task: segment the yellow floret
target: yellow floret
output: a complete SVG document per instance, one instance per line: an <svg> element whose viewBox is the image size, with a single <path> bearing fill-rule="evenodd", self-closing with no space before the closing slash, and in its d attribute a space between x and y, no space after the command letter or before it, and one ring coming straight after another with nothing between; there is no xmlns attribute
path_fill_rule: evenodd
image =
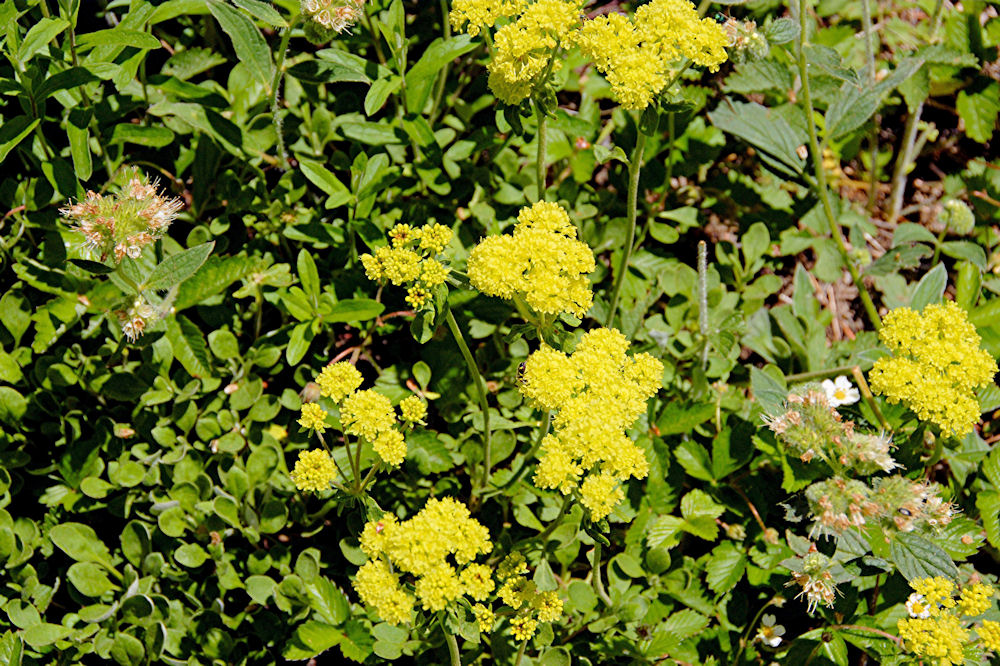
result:
<svg viewBox="0 0 1000 666"><path fill-rule="evenodd" d="M304 403L301 408L301 415L297 422L304 428L313 429L322 434L327 429L326 418L328 414L322 407L315 403Z"/></svg>
<svg viewBox="0 0 1000 666"><path fill-rule="evenodd" d="M592 292L586 276L595 266L593 253L586 244L576 240L576 229L570 224L567 212L555 203L540 202L520 212L513 234L487 237L471 252L468 262L469 279L474 287L486 294L506 299L521 298L536 312L550 314L568 312L582 317L592 304Z"/></svg>
<svg viewBox="0 0 1000 666"><path fill-rule="evenodd" d="M963 646L968 639L968 631L962 627L957 617L949 614L943 614L935 617L925 618L910 618L898 620L897 628L900 636L905 642L906 648L918 656L936 660L934 663L940 666L947 666L964 663Z"/></svg>
<svg viewBox="0 0 1000 666"><path fill-rule="evenodd" d="M444 225L434 223L415 230L419 239L419 248L422 250L427 250L434 254L440 254L452 239L452 232L450 228Z"/></svg>
<svg viewBox="0 0 1000 666"><path fill-rule="evenodd" d="M299 490L309 492L321 492L330 488L331 481L335 480L337 473L335 464L327 452L320 449L300 452L293 470L290 475L293 482Z"/></svg>
<svg viewBox="0 0 1000 666"><path fill-rule="evenodd" d="M894 356L878 359L869 375L873 391L885 395L891 403L904 402L921 419L937 424L945 432L954 432L957 437L967 434L979 420L981 409L974 390L989 384L997 370L997 364L989 354L980 348L981 340L964 310L951 301L941 305L928 305L921 315L907 308L900 308L889 312L878 335Z"/></svg>
<svg viewBox="0 0 1000 666"><path fill-rule="evenodd" d="M373 443L379 433L392 429L396 424L396 418L390 399L372 390L357 391L344 399L341 409L341 421L347 434L364 437Z"/></svg>
<svg viewBox="0 0 1000 666"><path fill-rule="evenodd" d="M512 619L511 622L512 631L515 639L519 641L526 641L533 637L537 629L538 623L535 619L529 616L520 616Z"/></svg>
<svg viewBox="0 0 1000 666"><path fill-rule="evenodd" d="M492 28L498 19L509 17L520 13L527 4L527 0L454 0L449 16L449 20L453 28L457 31L463 30L472 36L478 35L482 28Z"/></svg>
<svg viewBox="0 0 1000 666"><path fill-rule="evenodd" d="M961 591L957 607L962 615L972 617L985 613L992 606L992 598L995 592L992 586L977 583L970 586L964 587Z"/></svg>
<svg viewBox="0 0 1000 666"><path fill-rule="evenodd" d="M931 614L935 615L939 612L938 607L953 608L956 604L952 596L955 589L954 583L946 578L939 576L931 578L920 578L910 581L911 588L924 597L927 603L931 608Z"/></svg>
<svg viewBox="0 0 1000 666"><path fill-rule="evenodd" d="M563 610L563 602L554 591L547 591L545 592L540 592L536 598L534 603L539 621L543 622L550 623L559 618Z"/></svg>
<svg viewBox="0 0 1000 666"><path fill-rule="evenodd" d="M413 597L401 589L397 575L391 572L386 562L380 559L367 561L358 571L353 586L365 604L372 606L383 620L394 625L409 621L415 601Z"/></svg>
<svg viewBox="0 0 1000 666"><path fill-rule="evenodd" d="M606 473L588 475L581 485L581 503L588 509L592 521L599 521L609 515L613 509L624 497L622 490L618 487L618 480L613 476Z"/></svg>
<svg viewBox="0 0 1000 666"><path fill-rule="evenodd" d="M492 631L495 621L495 614L491 609L481 604L476 604L472 606L472 610L479 628L482 633L486 633Z"/></svg>
<svg viewBox="0 0 1000 666"><path fill-rule="evenodd" d="M984 648L1000 653L1000 623L988 620L984 620L976 630L979 637Z"/></svg>
<svg viewBox="0 0 1000 666"><path fill-rule="evenodd" d="M406 456L407 448L403 434L397 430L393 429L380 431L372 442L373 448L376 454L388 465L396 466L402 463Z"/></svg>
<svg viewBox="0 0 1000 666"><path fill-rule="evenodd" d="M399 405L401 414L403 420L412 423L422 423L427 414L427 405L419 396L411 395L401 401Z"/></svg>
<svg viewBox="0 0 1000 666"><path fill-rule="evenodd" d="M327 365L317 377L316 382L320 387L321 395L332 398L336 402L340 402L343 398L357 389L362 384L362 375L353 365L347 362L340 362Z"/></svg>
<svg viewBox="0 0 1000 666"><path fill-rule="evenodd" d="M469 564L460 574L460 579L465 588L465 593L472 598L478 601L483 601L494 591L495 584L492 578L492 572L490 568L481 564Z"/></svg>

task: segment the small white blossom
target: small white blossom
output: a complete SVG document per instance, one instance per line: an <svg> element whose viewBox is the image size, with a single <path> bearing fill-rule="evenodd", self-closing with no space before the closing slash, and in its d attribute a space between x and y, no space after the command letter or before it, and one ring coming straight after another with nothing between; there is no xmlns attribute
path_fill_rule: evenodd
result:
<svg viewBox="0 0 1000 666"><path fill-rule="evenodd" d="M912 593L908 598L905 604L907 610L911 618L924 619L930 617L930 607L927 603L923 595L916 593Z"/></svg>
<svg viewBox="0 0 1000 666"><path fill-rule="evenodd" d="M782 637L785 633L785 628L781 625L775 625L776 618L772 615L766 614L763 617L756 636L758 640L772 648L778 647L782 641Z"/></svg>
<svg viewBox="0 0 1000 666"><path fill-rule="evenodd" d="M827 379L822 382L822 387L831 406L835 408L846 405L850 405L859 401L860 397L859 391L854 387L846 376L839 376L833 381Z"/></svg>

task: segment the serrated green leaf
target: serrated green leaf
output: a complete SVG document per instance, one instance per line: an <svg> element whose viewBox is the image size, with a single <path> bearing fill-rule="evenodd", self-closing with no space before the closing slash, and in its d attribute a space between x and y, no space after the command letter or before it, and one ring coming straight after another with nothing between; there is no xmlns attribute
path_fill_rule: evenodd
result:
<svg viewBox="0 0 1000 666"><path fill-rule="evenodd" d="M890 550L891 559L901 574L909 581L919 578L942 576L951 580L957 580L958 570L955 564L945 551L935 544L916 534L900 532L896 534L891 541Z"/></svg>
<svg viewBox="0 0 1000 666"><path fill-rule="evenodd" d="M1000 83L994 81L980 91L971 93L966 90L959 91L956 101L956 108L960 117L964 121L966 136L980 143L985 143L990 140L994 132L1000 112Z"/></svg>
<svg viewBox="0 0 1000 666"><path fill-rule="evenodd" d="M718 594L722 594L733 588L743 576L746 564L746 555L735 547L732 542L726 541L715 548L706 566L706 582L711 589Z"/></svg>
<svg viewBox="0 0 1000 666"><path fill-rule="evenodd" d="M913 310L922 311L927 305L941 302L947 283L947 272L943 263L939 263L922 277L914 290L910 305Z"/></svg>
<svg viewBox="0 0 1000 666"><path fill-rule="evenodd" d="M184 369L193 377L211 377L212 373L207 344L199 328L185 316L178 315L168 319L166 323L166 338L172 347L174 356Z"/></svg>

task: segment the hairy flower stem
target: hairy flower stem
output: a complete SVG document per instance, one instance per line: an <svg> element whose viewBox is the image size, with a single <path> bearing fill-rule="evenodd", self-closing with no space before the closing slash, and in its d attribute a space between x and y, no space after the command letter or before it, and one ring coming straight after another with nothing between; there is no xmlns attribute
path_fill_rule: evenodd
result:
<svg viewBox="0 0 1000 666"><path fill-rule="evenodd" d="M808 67L805 51L806 38L808 26L807 16L808 0L800 0L799 6L800 36L797 43L797 51L798 65L801 82L802 101L806 111L811 155L815 172L817 192L830 228L831 233L840 254L842 261L847 268L857 289L868 318L875 329L881 328L881 318L859 271L849 254L842 231L834 213L822 160L822 151L818 138L810 90Z"/></svg>
<svg viewBox="0 0 1000 666"><path fill-rule="evenodd" d="M456 637L447 630L442 619L441 622L441 626L444 633L446 642L448 646L451 666L461 666L461 657Z"/></svg>
<svg viewBox="0 0 1000 666"><path fill-rule="evenodd" d="M602 551L602 546L600 542L595 542L594 549L592 555L592 563L593 583L594 589L597 595L608 607L612 607L612 602L604 586L602 579L601 567Z"/></svg>
<svg viewBox="0 0 1000 666"><path fill-rule="evenodd" d="M740 658L746 646L749 642L750 633L760 620L765 610L773 603L773 599L767 602L764 606L759 609L756 615L751 623L747 625L747 628L740 640L739 644L739 648L731 664L733 666L739 663Z"/></svg>
<svg viewBox="0 0 1000 666"><path fill-rule="evenodd" d="M707 274L707 245L704 240L698 242L698 275L699 297L699 328L703 339L702 342L703 346L701 356L702 371L707 370L709 351L710 351Z"/></svg>
<svg viewBox="0 0 1000 666"><path fill-rule="evenodd" d="M278 104L280 87L283 75L284 62L292 32L299 20L300 15L296 14L290 20L287 27L282 30L282 35L276 55L276 64L274 77L272 81L270 107L272 115L272 120L276 133L278 156L282 170L288 168L288 158L283 136L282 122L279 118L279 111Z"/></svg>
<svg viewBox="0 0 1000 666"><path fill-rule="evenodd" d="M822 379L839 375L852 371L855 366L851 365L839 366L827 369L812 371L787 375L786 379L787 383L813 381L818 379Z"/></svg>
<svg viewBox="0 0 1000 666"><path fill-rule="evenodd" d="M628 176L627 207L628 233L626 243L622 249L622 256L614 282L605 325L611 327L617 310L626 271L627 272L633 248L636 227L637 203L640 169L646 140L646 136L642 131L638 131L636 145L632 156L629 162Z"/></svg>
<svg viewBox="0 0 1000 666"><path fill-rule="evenodd" d="M547 117L545 112L537 102L535 108L537 123L537 129L536 138L537 144L536 171L537 201L541 201L545 200L546 185L546 153Z"/></svg>
<svg viewBox="0 0 1000 666"><path fill-rule="evenodd" d="M486 385L481 375L470 350L465 341L452 312L449 306L446 318L448 326L462 354L477 389L478 399L483 418L484 438L483 471L481 483L481 488L485 489L489 482L491 470L491 434L489 422L489 410Z"/></svg>
<svg viewBox="0 0 1000 666"><path fill-rule="evenodd" d="M862 18L865 43L866 63L870 85L874 85L876 72L871 9L870 0L862 0ZM869 136L870 160L869 188L867 206L868 211L873 211L875 207L879 180L878 167L878 123L875 122L871 130Z"/></svg>

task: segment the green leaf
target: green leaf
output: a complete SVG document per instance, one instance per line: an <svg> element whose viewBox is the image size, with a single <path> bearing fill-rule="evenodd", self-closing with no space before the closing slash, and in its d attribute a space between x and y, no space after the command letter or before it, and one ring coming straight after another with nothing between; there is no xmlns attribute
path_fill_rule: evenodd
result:
<svg viewBox="0 0 1000 666"><path fill-rule="evenodd" d="M321 291L318 273L315 262L309 250L304 248L299 251L297 262L297 267L301 284L306 295L312 300L314 304L318 302Z"/></svg>
<svg viewBox="0 0 1000 666"><path fill-rule="evenodd" d="M144 288L151 290L165 290L179 284L196 273L200 267L204 264L215 245L214 240L193 247L168 257L155 267L144 283Z"/></svg>
<svg viewBox="0 0 1000 666"><path fill-rule="evenodd" d="M127 143L154 148L161 148L169 145L175 141L175 133L167 127L157 126L145 126L128 123L120 123L115 125L110 143L114 145L119 145Z"/></svg>
<svg viewBox="0 0 1000 666"><path fill-rule="evenodd" d="M746 564L746 555L736 548L732 542L726 541L714 549L710 559L706 566L706 582L711 589L718 594L722 594L733 588L743 576Z"/></svg>
<svg viewBox="0 0 1000 666"><path fill-rule="evenodd" d="M224 291L235 282L245 277L261 265L261 259L239 255L223 258L212 256L206 261L190 279L186 280L180 285L174 305L175 310L179 311L198 304L211 297Z"/></svg>
<svg viewBox="0 0 1000 666"><path fill-rule="evenodd" d="M426 49L420 58L406 74L407 101L409 113L420 113L426 105L435 81L452 60L471 51L479 46L479 41L472 38L468 35L462 34L444 40L440 38L434 40Z"/></svg>
<svg viewBox="0 0 1000 666"><path fill-rule="evenodd" d="M1000 491L1000 447L994 447L987 458L982 462L981 469L982 473L993 486L995 490Z"/></svg>
<svg viewBox="0 0 1000 666"><path fill-rule="evenodd" d="M319 578L307 587L307 591L310 601L310 606L321 620L331 625L341 625L350 615L350 605L345 595L329 580L325 578Z"/></svg>
<svg viewBox="0 0 1000 666"><path fill-rule="evenodd" d="M47 623L40 623L26 628L22 634L24 642L32 647L37 648L43 647L64 639L71 635L73 630L63 625Z"/></svg>
<svg viewBox="0 0 1000 666"><path fill-rule="evenodd" d="M893 233L892 247L896 247L904 243L919 242L924 242L932 245L936 243L936 237L926 228L921 225L907 222L899 225Z"/></svg>
<svg viewBox="0 0 1000 666"><path fill-rule="evenodd" d="M320 622L310 620L298 626L290 641L286 644L282 652L283 658L291 660L303 660L312 658L339 644L346 636L336 627Z"/></svg>
<svg viewBox="0 0 1000 666"><path fill-rule="evenodd" d="M796 174L803 173L804 163L797 153L798 143L795 138L795 133L785 119L772 110L756 103L747 103L735 101L725 101L708 115L715 126L744 140L762 151L768 153Z"/></svg>
<svg viewBox="0 0 1000 666"><path fill-rule="evenodd" d="M99 564L111 569L113 565L109 550L91 527L80 523L67 522L54 526L49 533L49 537L53 544L74 560L81 562L91 562Z"/></svg>
<svg viewBox="0 0 1000 666"><path fill-rule="evenodd" d="M668 548L677 544L677 537L682 530L684 520L678 517L669 515L659 517L648 525L646 532L646 538L647 544L650 549L654 549L661 546Z"/></svg>
<svg viewBox="0 0 1000 666"><path fill-rule="evenodd" d="M177 315L167 320L166 325L166 338L170 343L175 358L192 377L211 377L212 373L207 345L199 328L185 316Z"/></svg>
<svg viewBox="0 0 1000 666"><path fill-rule="evenodd" d="M706 540L714 540L718 534L718 526L715 521L725 511L725 507L716 503L708 494L701 490L695 489L686 494L681 500L681 512L684 518L683 529L688 532Z"/></svg>
<svg viewBox="0 0 1000 666"><path fill-rule="evenodd" d="M900 532L893 537L890 547L890 557L900 573L909 581L919 578L942 576L954 581L958 579L958 569L952 560L942 548L918 535L911 533Z"/></svg>
<svg viewBox="0 0 1000 666"><path fill-rule="evenodd" d="M922 277L914 290L910 305L913 310L922 311L927 305L941 302L947 283L947 272L943 263L939 263Z"/></svg>
<svg viewBox="0 0 1000 666"><path fill-rule="evenodd" d="M92 161L89 143L90 136L88 127L78 127L72 122L67 122L65 126L70 147L70 151L75 173L78 179L85 182L92 176Z"/></svg>
<svg viewBox="0 0 1000 666"><path fill-rule="evenodd" d="M964 123L966 135L975 141L985 144L991 139L1000 113L1000 82L994 81L978 92L970 93L963 89L958 93L956 104L957 111Z"/></svg>
<svg viewBox="0 0 1000 666"><path fill-rule="evenodd" d="M1000 492L994 491L977 493L976 500L976 505L982 520L984 529L989 543L996 548L1000 548Z"/></svg>
<svg viewBox="0 0 1000 666"><path fill-rule="evenodd" d="M128 633L120 632L115 635L111 650L111 654L115 661L122 666L140 666L144 663L145 649L141 641Z"/></svg>
<svg viewBox="0 0 1000 666"><path fill-rule="evenodd" d="M306 178L329 196L326 202L326 209L332 209L343 205L352 200L352 194L335 175L319 162L303 158L299 158L299 165Z"/></svg>
<svg viewBox="0 0 1000 666"><path fill-rule="evenodd" d="M92 562L77 562L70 566L67 572L67 578L80 593L86 596L98 598L109 592L119 588L108 577L104 568Z"/></svg>
<svg viewBox="0 0 1000 666"><path fill-rule="evenodd" d="M161 48L161 43L156 37L149 33L136 30L130 30L117 27L80 35L77 39L79 47L86 48L98 46L129 47L148 50Z"/></svg>
<svg viewBox="0 0 1000 666"><path fill-rule="evenodd" d="M209 9L222 28L231 38L237 57L265 87L266 91L271 92L271 78L273 74L273 66L268 46L261 33L251 19L232 7L218 0L207 0Z"/></svg>
<svg viewBox="0 0 1000 666"><path fill-rule="evenodd" d="M40 122L38 119L32 120L26 116L18 116L4 123L0 129L0 162L4 161L11 150L17 146L23 139L29 135Z"/></svg>
<svg viewBox="0 0 1000 666"><path fill-rule="evenodd" d="M207 561L209 557L205 550L198 544L184 544L174 550L173 554L176 561L183 566L189 568L195 568L199 567Z"/></svg>
<svg viewBox="0 0 1000 666"><path fill-rule="evenodd" d="M799 25L795 20L788 18L780 18L771 22L764 28L763 32L769 43L777 45L791 42L799 37L800 31Z"/></svg>
<svg viewBox="0 0 1000 666"><path fill-rule="evenodd" d="M285 355L287 361L290 365L294 365L300 362L307 352L314 336L313 325L313 321L307 321L298 324L292 329Z"/></svg>
<svg viewBox="0 0 1000 666"><path fill-rule="evenodd" d="M328 323L353 322L361 322L373 319L380 315L385 309L384 304L371 299L359 298L340 301L333 306L328 312L323 314L323 320Z"/></svg>
<svg viewBox="0 0 1000 666"><path fill-rule="evenodd" d="M288 24L285 20L271 4L257 0L232 0L235 5L243 9L258 19L275 27L283 28Z"/></svg>
<svg viewBox="0 0 1000 666"><path fill-rule="evenodd" d="M770 373L755 367L750 368L751 389L754 399L758 402L765 413L770 414L776 414L781 410L788 393L787 389L772 377Z"/></svg>
<svg viewBox="0 0 1000 666"><path fill-rule="evenodd" d="M22 662L23 650L23 644L20 636L14 632L8 631L0 639L0 663L10 666L20 666Z"/></svg>
<svg viewBox="0 0 1000 666"><path fill-rule="evenodd" d="M25 36L18 49L17 58L22 64L26 64L37 52L54 40L56 36L69 27L69 22L62 18L45 17L37 21L31 28Z"/></svg>

